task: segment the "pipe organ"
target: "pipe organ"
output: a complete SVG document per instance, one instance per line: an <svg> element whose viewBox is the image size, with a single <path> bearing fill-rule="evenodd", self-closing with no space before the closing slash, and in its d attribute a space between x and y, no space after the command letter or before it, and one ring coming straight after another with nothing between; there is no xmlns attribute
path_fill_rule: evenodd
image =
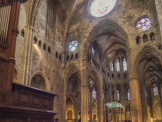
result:
<svg viewBox="0 0 162 122"><path fill-rule="evenodd" d="M7 38L9 23L11 9L11 5L7 5L9 6L4 6L0 8L0 42L3 47L6 47L7 45Z"/></svg>
<svg viewBox="0 0 162 122"><path fill-rule="evenodd" d="M13 81L14 72L15 60L15 51L16 39L18 32L18 22L20 7L20 3L27 1L25 0L0 0L0 73L0 91L10 91L11 89L11 85Z"/></svg>

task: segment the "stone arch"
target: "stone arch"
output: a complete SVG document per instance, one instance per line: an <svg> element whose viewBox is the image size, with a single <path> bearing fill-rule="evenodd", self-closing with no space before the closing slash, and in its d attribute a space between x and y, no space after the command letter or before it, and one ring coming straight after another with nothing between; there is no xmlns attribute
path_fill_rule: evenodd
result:
<svg viewBox="0 0 162 122"><path fill-rule="evenodd" d="M96 48L96 56L94 56L92 55L95 59L99 60L98 62L100 63L104 61L108 54L109 55L114 55L116 51L121 50L121 49L126 51L124 52L128 52L127 51L128 44L129 46L127 39L128 41L127 33L125 31L119 24L107 19L100 21L91 31L88 37L87 38L87 42L86 40L83 44L84 46L83 51L83 55L86 60L88 56L91 55L91 48L92 48L93 43L97 42L97 44L99 48ZM100 37L102 41L97 41L100 40Z"/></svg>
<svg viewBox="0 0 162 122"><path fill-rule="evenodd" d="M50 85L48 80L45 75L41 72L38 72L34 74L33 75L31 78L30 87L32 83L32 79L36 76L40 76L40 79L41 77L43 81L45 86L44 86L43 90L51 91L50 90Z"/></svg>
<svg viewBox="0 0 162 122"><path fill-rule="evenodd" d="M142 113L147 115L143 115L144 117L144 121L151 119L148 117L155 118L158 120L161 120L162 118L162 117L160 117L162 113L162 103L161 105L162 97L162 90L161 92L162 84L162 60L160 54L155 49L150 46L145 46L138 54L134 64L135 72L139 80L141 97L142 100L141 101L143 105L144 105L142 110L143 110L144 113ZM154 87L157 87L158 91L158 93L156 96L154 92ZM158 108L160 109L157 109ZM148 116L149 115L151 116Z"/></svg>
<svg viewBox="0 0 162 122"><path fill-rule="evenodd" d="M81 98L81 78L78 68L73 64L71 65L70 65L67 69L65 73L65 78L64 87L66 90L66 100L68 100L70 98L73 102L73 108L74 106L73 110L74 116L73 114L73 119L75 118L77 122L78 117L77 119L77 116L80 114L77 112L81 111L81 102L80 104ZM66 115L67 113L68 105L66 101Z"/></svg>
<svg viewBox="0 0 162 122"><path fill-rule="evenodd" d="M98 73L96 73L96 72L92 70L91 72L90 70L88 77L88 81L87 82L89 82L89 80L93 80L98 90L99 88L99 82ZM90 83L88 83L88 84L89 84Z"/></svg>
<svg viewBox="0 0 162 122"><path fill-rule="evenodd" d="M70 64L67 68L66 70L65 68L64 78L68 79L72 74L77 72L80 77L80 71L78 67L74 64Z"/></svg>
<svg viewBox="0 0 162 122"><path fill-rule="evenodd" d="M139 66L143 60L144 59L151 56L151 57L155 57L159 62L159 63L162 67L162 58L160 57L162 57L160 53L158 53L155 49L150 46L145 46L138 54L134 62L133 69L136 69L134 70L136 75L137 75L139 67Z"/></svg>
<svg viewBox="0 0 162 122"><path fill-rule="evenodd" d="M87 80L89 87L88 93L89 95L88 103L90 104L89 109L89 117L90 121L97 121L99 117L99 97L100 91L99 80L99 76L98 72L97 72L92 69L90 71L89 69L88 78L88 82Z"/></svg>
<svg viewBox="0 0 162 122"><path fill-rule="evenodd" d="M37 14L41 5L42 5L43 0L36 0L38 1L33 1L31 5L32 7L30 8L32 8L29 14L28 21L29 25L34 26Z"/></svg>
<svg viewBox="0 0 162 122"><path fill-rule="evenodd" d="M67 88L66 86L67 90L66 89L67 92L67 98L69 95L73 95L72 96L77 98L80 94L81 90L81 82L80 77L77 72L72 74L68 77L67 82L67 86L66 84Z"/></svg>
<svg viewBox="0 0 162 122"><path fill-rule="evenodd" d="M99 36L102 34L111 34L116 37L120 39L124 42L125 42L126 46L128 45L126 41L128 40L127 34L126 33L120 25L112 21L112 20L105 19L101 21L95 26L94 27L87 38L87 40L84 44L84 51L85 57L88 52L88 50L91 45L95 40L96 35ZM102 31L99 31L100 30Z"/></svg>

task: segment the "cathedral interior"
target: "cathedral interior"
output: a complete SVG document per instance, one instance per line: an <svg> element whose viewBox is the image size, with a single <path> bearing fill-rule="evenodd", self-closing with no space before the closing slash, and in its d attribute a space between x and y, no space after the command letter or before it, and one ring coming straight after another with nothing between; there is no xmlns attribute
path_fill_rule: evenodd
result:
<svg viewBox="0 0 162 122"><path fill-rule="evenodd" d="M0 0L0 122L162 122L162 0Z"/></svg>

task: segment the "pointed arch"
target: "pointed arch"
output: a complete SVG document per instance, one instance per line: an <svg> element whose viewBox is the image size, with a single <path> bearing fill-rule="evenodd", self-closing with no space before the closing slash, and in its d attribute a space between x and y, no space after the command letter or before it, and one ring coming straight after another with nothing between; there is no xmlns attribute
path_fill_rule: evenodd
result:
<svg viewBox="0 0 162 122"><path fill-rule="evenodd" d="M70 64L67 68L66 70L65 68L64 78L68 79L72 74L77 73L78 73L79 79L80 77L80 71L78 67L74 64Z"/></svg>
<svg viewBox="0 0 162 122"><path fill-rule="evenodd" d="M50 91L50 85L47 77L45 76L47 75L43 75L45 74L41 72L37 72L33 74L30 81L30 86L32 81L33 78L35 78L33 77L38 75L42 76L43 80L44 78L45 84L45 89L44 90Z"/></svg>
<svg viewBox="0 0 162 122"><path fill-rule="evenodd" d="M149 60L144 63L147 63L145 64L151 63L149 62L148 61L152 61L151 62L157 64L155 65L159 65L162 66L162 57L160 53L156 50L150 46L145 46L138 54L135 60L134 65L133 64L136 73L138 73L139 67L140 69L140 64L146 59L147 59ZM143 68L146 69L146 67ZM156 61L158 62L153 62ZM150 58L152 59L149 59Z"/></svg>

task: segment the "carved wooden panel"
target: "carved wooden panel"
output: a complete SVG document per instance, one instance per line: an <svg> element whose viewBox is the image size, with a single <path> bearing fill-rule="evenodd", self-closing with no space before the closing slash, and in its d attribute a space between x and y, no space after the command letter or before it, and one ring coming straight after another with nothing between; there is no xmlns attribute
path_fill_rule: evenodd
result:
<svg viewBox="0 0 162 122"><path fill-rule="evenodd" d="M31 96L31 104L36 107L41 107L42 98L41 95L33 94Z"/></svg>
<svg viewBox="0 0 162 122"><path fill-rule="evenodd" d="M14 83L13 88L14 93L15 97L15 104L21 106L31 107L36 108L47 109L52 110L54 105L53 102L54 104L53 100L54 101L55 94L50 93L42 90L36 89L32 87L25 86L18 84Z"/></svg>
<svg viewBox="0 0 162 122"><path fill-rule="evenodd" d="M45 117L41 116L43 117L39 116L34 116L36 117L32 116L31 118L31 122L53 122L52 119L53 121L52 117Z"/></svg>
<svg viewBox="0 0 162 122"><path fill-rule="evenodd" d="M6 64L3 60L0 60L0 80L1 78L0 83L0 87L3 87L4 86L3 82L4 83L6 76L6 67L7 69Z"/></svg>
<svg viewBox="0 0 162 122"><path fill-rule="evenodd" d="M49 98L44 98L43 101L42 105L45 107L51 107L53 101L48 99Z"/></svg>
<svg viewBox="0 0 162 122"><path fill-rule="evenodd" d="M27 93L22 91L21 94L18 95L18 101L22 104L28 104L30 99L30 94Z"/></svg>

